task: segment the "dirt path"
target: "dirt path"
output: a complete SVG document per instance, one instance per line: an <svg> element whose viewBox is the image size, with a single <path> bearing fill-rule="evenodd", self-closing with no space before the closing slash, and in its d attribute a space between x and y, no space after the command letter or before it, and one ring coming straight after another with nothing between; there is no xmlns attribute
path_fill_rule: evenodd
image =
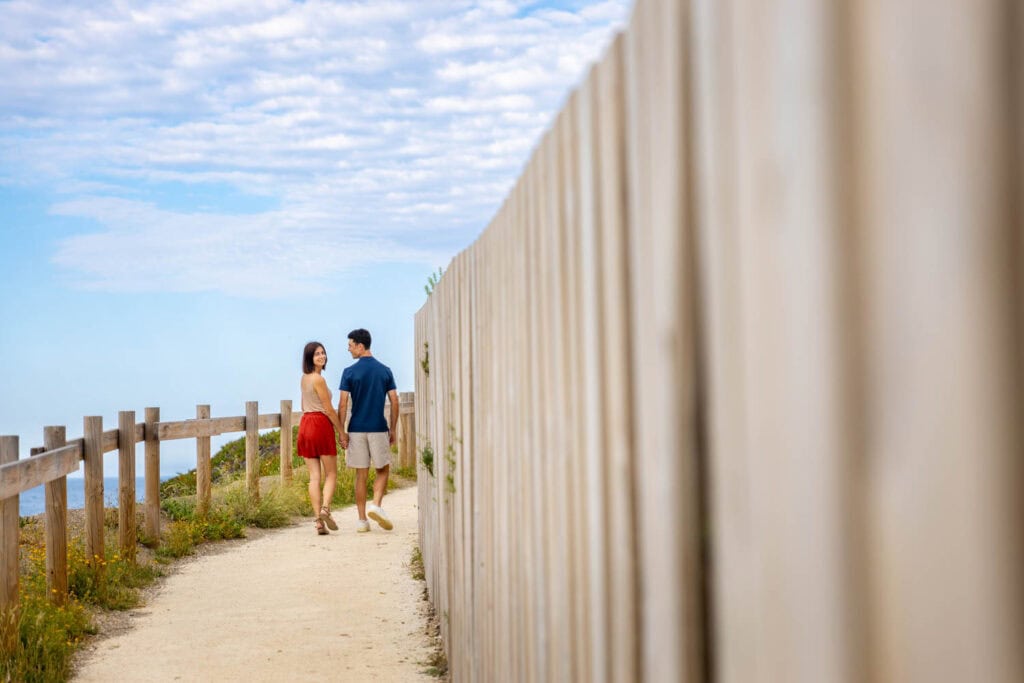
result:
<svg viewBox="0 0 1024 683"><path fill-rule="evenodd" d="M311 521L270 533L229 550L194 560L166 579L144 607L133 612L133 625L127 632L99 640L82 662L74 681L278 681L436 681L422 672L431 649L426 630L426 604L422 599L423 583L412 578L408 565L417 535L416 488L390 492L384 504L396 527L389 533L374 524L371 533L357 534L354 529L355 510L350 508L334 513L341 530L317 537Z"/></svg>

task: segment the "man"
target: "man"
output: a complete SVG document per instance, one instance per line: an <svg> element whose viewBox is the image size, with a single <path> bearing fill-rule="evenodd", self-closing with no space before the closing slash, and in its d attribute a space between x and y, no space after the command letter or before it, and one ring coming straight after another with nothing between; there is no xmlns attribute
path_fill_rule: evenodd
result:
<svg viewBox="0 0 1024 683"><path fill-rule="evenodd" d="M393 525L381 506L386 490L391 460L391 446L395 443L399 412L399 399L391 370L371 355L371 333L361 328L348 333L348 350L356 362L344 370L341 378L338 413L342 426L346 424L350 395L352 402L352 415L347 428L340 433L340 443L346 451L346 466L356 469L355 494L358 517L357 532L368 532L370 528L367 515L386 530L391 530ZM376 470L372 504L366 503L368 472L371 462ZM385 395L390 399L390 429L384 415Z"/></svg>

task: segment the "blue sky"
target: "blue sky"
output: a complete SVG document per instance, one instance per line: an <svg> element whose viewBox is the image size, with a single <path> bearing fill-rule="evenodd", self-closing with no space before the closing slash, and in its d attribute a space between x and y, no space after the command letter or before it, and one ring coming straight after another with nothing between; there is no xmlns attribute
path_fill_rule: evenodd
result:
<svg viewBox="0 0 1024 683"><path fill-rule="evenodd" d="M41 443L43 425L67 424L69 437L80 436L83 415L102 415L107 429L116 425L118 411L160 405L164 420L193 418L196 403L210 403L214 416L243 414L245 400L260 400L261 412L276 412L281 398L298 402L301 348L310 338L323 341L330 356L326 376L333 389L350 359L345 351L347 331L362 326L373 332L375 355L393 368L400 391L414 389L413 315L423 303L426 278L474 240L496 211L554 113L628 17L627 1L566 2L386 0L335 2L268 0L82 3L0 0L0 434L19 434L23 453ZM165 475L194 467L194 443L165 443L162 470ZM107 454L106 473L116 473L116 454Z"/></svg>

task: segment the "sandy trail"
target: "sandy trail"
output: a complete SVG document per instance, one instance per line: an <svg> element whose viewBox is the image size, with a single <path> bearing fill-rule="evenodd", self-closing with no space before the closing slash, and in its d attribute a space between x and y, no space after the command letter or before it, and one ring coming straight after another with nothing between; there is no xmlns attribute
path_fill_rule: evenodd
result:
<svg viewBox="0 0 1024 683"><path fill-rule="evenodd" d="M133 613L133 627L125 633L99 640L91 653L85 656L73 681L143 681L436 681L422 672L430 650L422 582L413 579L408 565L417 535L416 488L392 491L383 503L396 528L388 533L372 522L371 533L355 533L355 507L335 512L340 531L317 537L311 521L278 530L224 552L196 559L168 578L145 606Z"/></svg>

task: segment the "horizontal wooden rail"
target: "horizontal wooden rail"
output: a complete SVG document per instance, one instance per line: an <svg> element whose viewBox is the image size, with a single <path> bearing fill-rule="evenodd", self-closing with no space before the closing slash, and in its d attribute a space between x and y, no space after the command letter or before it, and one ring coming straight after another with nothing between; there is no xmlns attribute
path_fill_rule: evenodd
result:
<svg viewBox="0 0 1024 683"><path fill-rule="evenodd" d="M244 432L246 428L244 415L228 417L204 419L196 419L168 422L161 422L157 424L159 441L165 441L189 438L195 438L220 435L225 433ZM279 428L281 423L281 413L259 415L258 429ZM295 410L292 414L293 421L301 417L303 413Z"/></svg>
<svg viewBox="0 0 1024 683"><path fill-rule="evenodd" d="M23 460L19 460L0 466L0 500L16 495L78 470L82 455L82 449L80 444L73 443Z"/></svg>

